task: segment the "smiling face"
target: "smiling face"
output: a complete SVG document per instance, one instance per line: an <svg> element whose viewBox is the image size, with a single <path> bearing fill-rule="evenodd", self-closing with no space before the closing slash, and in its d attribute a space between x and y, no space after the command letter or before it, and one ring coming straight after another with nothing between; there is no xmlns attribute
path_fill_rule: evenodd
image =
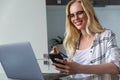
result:
<svg viewBox="0 0 120 80"><path fill-rule="evenodd" d="M70 7L70 14L67 16L71 18L70 19L73 25L79 30L85 29L87 22L87 18L88 20L86 13L85 15L85 11L84 11L82 6L80 2L77 2L73 3Z"/></svg>

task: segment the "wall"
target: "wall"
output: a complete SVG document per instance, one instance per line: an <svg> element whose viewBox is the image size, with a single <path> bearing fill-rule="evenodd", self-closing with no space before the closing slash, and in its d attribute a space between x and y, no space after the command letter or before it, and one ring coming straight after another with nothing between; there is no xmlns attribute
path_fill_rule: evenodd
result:
<svg viewBox="0 0 120 80"><path fill-rule="evenodd" d="M116 32L116 37L119 48L120 46L120 35L119 37L120 33L120 26L119 28L120 22L119 23L120 19L120 6L109 6L105 7L95 7L96 14L97 14L100 21L102 25L106 28L112 29L115 34ZM47 6L47 23L48 27L47 25L48 29L48 39L54 38L55 36L59 35L63 35L65 30L64 25L65 27L65 21L64 23L65 19L65 6Z"/></svg>
<svg viewBox="0 0 120 80"><path fill-rule="evenodd" d="M114 6L110 5L112 6L103 7L95 8L96 13L102 25L106 28L113 30L113 31L116 35L116 39L119 47L120 47L120 30L119 32L120 28L120 6Z"/></svg>
<svg viewBox="0 0 120 80"><path fill-rule="evenodd" d="M40 61L43 57L43 53L47 53L48 52L47 41L47 36L46 13L46 9L45 0L0 0L0 44L16 42L26 41L30 41L36 56L40 65L42 69L42 71L46 71L43 68L44 65ZM0 65L0 72L4 72L3 71Z"/></svg>
<svg viewBox="0 0 120 80"><path fill-rule="evenodd" d="M47 8L47 27L48 31L47 29L48 33L48 41L49 43L50 39L54 38L58 38L56 37L59 36L63 37L64 36L65 28L65 16L66 18L65 13L65 6L47 6L46 10ZM50 46L48 47L50 52L51 49Z"/></svg>

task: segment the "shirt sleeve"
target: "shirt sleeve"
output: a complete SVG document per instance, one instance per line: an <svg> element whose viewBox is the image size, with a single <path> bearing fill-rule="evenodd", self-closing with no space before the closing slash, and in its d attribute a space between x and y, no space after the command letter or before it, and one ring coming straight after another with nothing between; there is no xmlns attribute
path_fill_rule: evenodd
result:
<svg viewBox="0 0 120 80"><path fill-rule="evenodd" d="M119 69L120 71L120 48L118 48L115 37L115 34L111 32L111 34L109 34L109 39L107 45L107 51L108 57L107 58L107 62L113 62Z"/></svg>

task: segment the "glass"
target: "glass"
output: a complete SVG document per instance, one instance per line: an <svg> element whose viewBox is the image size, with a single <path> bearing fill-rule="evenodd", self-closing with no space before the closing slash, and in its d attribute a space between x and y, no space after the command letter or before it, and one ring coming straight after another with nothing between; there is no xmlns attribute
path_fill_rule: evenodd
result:
<svg viewBox="0 0 120 80"><path fill-rule="evenodd" d="M68 17L71 18L75 18L75 16L80 16L84 13L83 9L82 11L78 11L75 13L69 14Z"/></svg>

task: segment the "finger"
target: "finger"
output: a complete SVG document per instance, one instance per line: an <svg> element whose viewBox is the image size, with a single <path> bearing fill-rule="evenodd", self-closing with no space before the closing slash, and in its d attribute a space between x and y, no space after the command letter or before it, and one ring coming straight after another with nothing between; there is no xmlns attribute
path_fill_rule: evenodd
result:
<svg viewBox="0 0 120 80"><path fill-rule="evenodd" d="M53 65L57 67L62 68L63 68L64 70L65 66L61 64L53 63Z"/></svg>
<svg viewBox="0 0 120 80"><path fill-rule="evenodd" d="M54 53L59 53L60 52L58 47L56 46L53 47Z"/></svg>
<svg viewBox="0 0 120 80"><path fill-rule="evenodd" d="M53 48L55 54L56 52L57 54L57 52L56 48Z"/></svg>
<svg viewBox="0 0 120 80"><path fill-rule="evenodd" d="M55 69L63 73L64 74L68 75L69 73L69 71L65 69L57 68Z"/></svg>
<svg viewBox="0 0 120 80"><path fill-rule="evenodd" d="M66 65L67 63L67 61L66 60L58 59L60 58L55 58L56 61Z"/></svg>
<svg viewBox="0 0 120 80"><path fill-rule="evenodd" d="M67 62L66 60L65 60L63 60L63 64L65 64L66 66Z"/></svg>
<svg viewBox="0 0 120 80"><path fill-rule="evenodd" d="M64 65L55 63L52 64L58 68L69 70L70 69L69 66Z"/></svg>
<svg viewBox="0 0 120 80"><path fill-rule="evenodd" d="M68 70L60 68L56 68L56 70L63 72L68 72Z"/></svg>
<svg viewBox="0 0 120 80"><path fill-rule="evenodd" d="M51 52L50 50L50 53L54 53L53 49Z"/></svg>

